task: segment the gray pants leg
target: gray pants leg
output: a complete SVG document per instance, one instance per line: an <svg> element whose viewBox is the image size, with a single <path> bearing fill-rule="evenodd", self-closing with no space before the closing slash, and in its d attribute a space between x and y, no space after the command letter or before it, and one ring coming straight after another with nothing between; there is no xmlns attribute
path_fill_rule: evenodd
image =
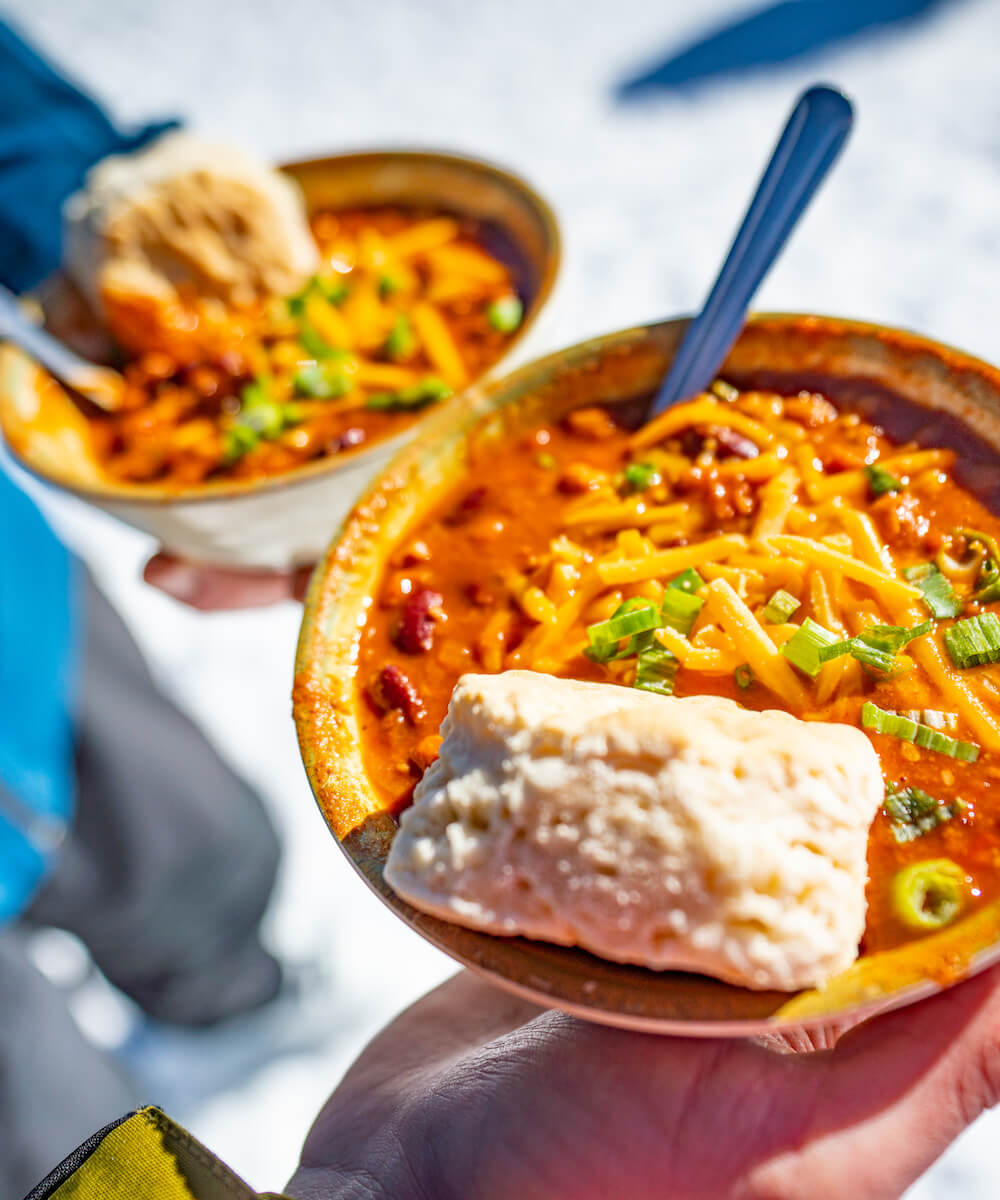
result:
<svg viewBox="0 0 1000 1200"><path fill-rule="evenodd" d="M11 1200L21 1197L92 1132L139 1105L139 1099L110 1057L85 1040L68 1011L62 994L29 963L16 931L0 934L0 1195Z"/></svg>
<svg viewBox="0 0 1000 1200"><path fill-rule="evenodd" d="M260 943L259 926L273 888L280 856L276 834L258 796L226 767L194 725L155 686L134 642L105 598L90 584L87 590L86 648L78 722L78 812L55 872L34 903L29 919L70 931L80 937L105 975L153 1017L183 1025L207 1025L252 1009L274 997L280 985L280 967Z"/></svg>

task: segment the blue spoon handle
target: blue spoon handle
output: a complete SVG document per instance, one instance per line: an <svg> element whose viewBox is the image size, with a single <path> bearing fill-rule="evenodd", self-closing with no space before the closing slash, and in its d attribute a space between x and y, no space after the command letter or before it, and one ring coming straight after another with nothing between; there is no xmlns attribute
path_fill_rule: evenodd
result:
<svg viewBox="0 0 1000 1200"><path fill-rule="evenodd" d="M668 374L650 410L650 417L709 386L740 331L751 299L846 141L853 122L853 107L842 93L826 86L815 86L806 91L798 100L771 157L750 206L701 313L692 321Z"/></svg>

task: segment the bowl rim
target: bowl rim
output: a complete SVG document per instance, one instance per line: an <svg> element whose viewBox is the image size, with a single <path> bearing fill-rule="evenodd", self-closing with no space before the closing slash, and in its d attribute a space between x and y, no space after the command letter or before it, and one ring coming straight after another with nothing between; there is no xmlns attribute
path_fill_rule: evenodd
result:
<svg viewBox="0 0 1000 1200"><path fill-rule="evenodd" d="M300 751L312 794L327 827L355 872L391 911L436 948L496 986L545 1007L555 1007L588 1020L637 1031L684 1036L743 1037L831 1027L846 1028L870 1017L922 1000L1000 962L1000 933L974 950L955 977L943 978L926 973L895 990L860 998L840 1008L733 1018L668 1018L597 1006L504 974L457 948L453 941L506 942L512 940L432 918L410 906L364 868L378 852L364 847L365 834L356 823L338 830L331 792L344 784L371 790L366 776L356 779L344 752L358 750L352 704L346 713L336 702L326 704L336 712L330 725L321 730L317 694L323 690L329 646L323 620L334 604L341 544L368 528L380 508L380 497L408 474L430 446L470 418L468 413L442 409L371 483L342 522L312 574L305 602L295 657L293 711ZM969 372L984 379L1000 396L1000 369L974 355L910 330L836 316L785 312L751 313L746 324L761 327L789 324L841 335L864 334L912 354L930 353L950 369ZM578 342L534 360L481 388L472 427L492 410L488 400L500 391L515 391L533 376L539 383L549 368L575 365L594 353L602 353L688 322L690 317L678 317L625 328ZM990 917L1000 931L1000 901L976 911ZM351 848L345 843L357 832L361 841ZM447 932L456 930L461 935L451 940ZM353 670L348 685L353 693Z"/></svg>
<svg viewBox="0 0 1000 1200"><path fill-rule="evenodd" d="M93 484L74 483L29 461L5 438L5 444L18 465L39 480L85 500L153 508L231 500L302 485L388 452L395 453L417 436L419 428L449 406L460 405L470 389L498 377L531 332L552 297L563 263L563 241L556 212L548 200L525 178L507 166L479 157L445 150L393 146L382 148L353 150L278 163L277 170L292 175L299 171L386 161L413 164L436 164L468 171L498 184L521 198L539 221L547 246L537 289L503 355L447 400L396 433L343 454L311 460L276 475L248 480L225 480L183 488L167 488L160 485L127 484L106 480ZM17 347L13 347L24 369L44 373L43 369ZM4 428L0 415L0 437Z"/></svg>

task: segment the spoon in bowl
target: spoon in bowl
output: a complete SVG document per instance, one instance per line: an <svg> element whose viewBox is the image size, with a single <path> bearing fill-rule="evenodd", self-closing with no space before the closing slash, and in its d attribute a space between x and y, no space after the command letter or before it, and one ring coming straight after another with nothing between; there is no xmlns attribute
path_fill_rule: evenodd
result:
<svg viewBox="0 0 1000 1200"><path fill-rule="evenodd" d="M101 409L112 412L120 408L124 387L124 379L117 371L93 363L81 357L41 327L33 323L24 312L18 299L12 292L0 285L0 340L8 340L20 347L67 387Z"/></svg>
<svg viewBox="0 0 1000 1200"><path fill-rule="evenodd" d="M664 382L649 409L648 420L674 404L704 390L712 382L744 323L749 303L845 143L853 124L853 107L841 92L822 85L809 88L798 100L774 150L738 232L700 314L692 320Z"/></svg>

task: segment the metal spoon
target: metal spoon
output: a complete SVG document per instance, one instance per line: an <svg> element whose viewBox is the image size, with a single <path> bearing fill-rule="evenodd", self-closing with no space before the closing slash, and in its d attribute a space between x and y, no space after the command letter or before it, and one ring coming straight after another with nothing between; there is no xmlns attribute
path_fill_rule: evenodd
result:
<svg viewBox="0 0 1000 1200"><path fill-rule="evenodd" d="M17 297L0 285L0 340L9 340L30 355L63 384L95 405L109 412L117 410L120 406L124 388L124 381L121 375L112 369L95 364L81 357L26 316Z"/></svg>
<svg viewBox="0 0 1000 1200"><path fill-rule="evenodd" d="M813 86L799 98L777 144L742 223L701 313L692 321L665 380L648 413L651 418L677 402L705 389L712 382L744 323L749 303L848 137L853 123L853 106L841 92L826 86Z"/></svg>

